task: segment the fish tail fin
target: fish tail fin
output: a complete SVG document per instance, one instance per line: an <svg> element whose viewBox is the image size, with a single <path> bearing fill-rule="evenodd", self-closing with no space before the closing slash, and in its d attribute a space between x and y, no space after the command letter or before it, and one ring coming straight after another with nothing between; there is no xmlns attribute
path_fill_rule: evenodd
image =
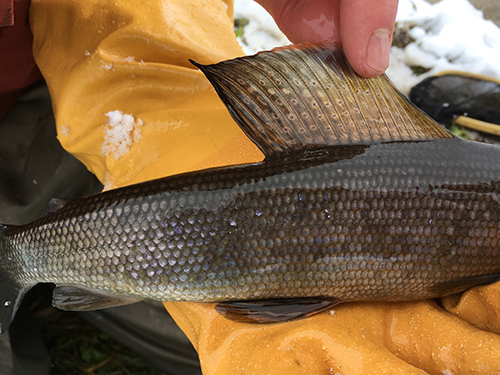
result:
<svg viewBox="0 0 500 375"><path fill-rule="evenodd" d="M9 255L10 251L10 244L4 234L5 226L0 224L0 335L6 332L10 326L19 307L23 298L32 285L23 285L22 281L17 280L13 277L12 266L12 260Z"/></svg>

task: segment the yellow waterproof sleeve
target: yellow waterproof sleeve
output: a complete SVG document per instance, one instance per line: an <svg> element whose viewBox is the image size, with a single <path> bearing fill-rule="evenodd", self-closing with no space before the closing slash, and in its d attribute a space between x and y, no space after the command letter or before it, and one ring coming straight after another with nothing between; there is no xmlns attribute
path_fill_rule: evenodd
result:
<svg viewBox="0 0 500 375"><path fill-rule="evenodd" d="M243 55L232 29L232 2L220 0L151 0L139 1L117 0L32 0L31 15L35 58L48 84L53 102L59 139L64 148L81 160L109 189L160 177L207 167L258 161L264 156L243 134L232 120L205 77L189 63L188 58L206 64ZM496 284L463 300L447 300L446 306L459 316L464 316L467 322L445 311L434 302L345 304L307 319L276 325L250 325L232 322L216 312L212 304L188 303L165 303L166 307L198 351L203 372L207 374L444 374L495 374L500 368L500 346L499 327L500 286ZM490 306L498 306L493 314Z"/></svg>
<svg viewBox="0 0 500 375"><path fill-rule="evenodd" d="M59 140L65 149L77 157L109 188L113 188L155 178L211 166L255 161L263 158L262 154L243 134L234 123L208 82L188 59L206 64L243 55L235 38L232 26L232 3L219 0L192 1L186 0L158 1L80 1L34 0L31 7L31 15L36 60L47 82L53 100Z"/></svg>

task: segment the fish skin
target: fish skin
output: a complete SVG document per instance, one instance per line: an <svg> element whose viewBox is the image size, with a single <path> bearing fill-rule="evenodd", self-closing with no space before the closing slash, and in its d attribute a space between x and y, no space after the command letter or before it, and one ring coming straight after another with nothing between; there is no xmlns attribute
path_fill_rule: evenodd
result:
<svg viewBox="0 0 500 375"><path fill-rule="evenodd" d="M319 297L339 301L400 301L439 297L498 279L500 274L499 240L500 148L461 140L452 136L421 141L401 141L351 145L326 145L316 148L293 149L255 164L211 169L174 176L130 186L67 202L59 201L58 209L51 209L46 217L25 226L0 226L0 332L5 332L24 293L37 283L50 282L57 285L54 301L57 307L79 309L113 306L145 298L173 301L230 301ZM96 300L86 299L94 293Z"/></svg>
<svg viewBox="0 0 500 375"><path fill-rule="evenodd" d="M485 148L455 139L431 142L382 144L371 146L352 158L342 159L328 152L311 160L297 155L243 167L214 169L131 186L68 202L63 209L27 226L4 228L4 240L8 245L2 252L2 265L12 277L27 285L48 282L64 285L82 285L119 294L174 301L210 301L323 296L346 301L363 300L402 300L438 297L431 289L441 283L467 277L500 272L500 260L498 246L499 198L500 184L492 179L500 175L500 167L490 161L500 156L499 148ZM466 166L459 159L465 149L475 156ZM11 269L5 267L6 259L10 259Z"/></svg>

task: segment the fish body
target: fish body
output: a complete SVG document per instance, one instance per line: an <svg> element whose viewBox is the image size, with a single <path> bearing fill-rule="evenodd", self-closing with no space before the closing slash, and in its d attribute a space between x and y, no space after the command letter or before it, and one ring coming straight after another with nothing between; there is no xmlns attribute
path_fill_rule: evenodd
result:
<svg viewBox="0 0 500 375"><path fill-rule="evenodd" d="M240 301L315 298L337 301L399 301L439 297L500 278L499 240L500 236L500 147L459 140L401 99L381 97L363 86L364 80L349 73L338 49L310 46L259 55L265 60L237 59L229 70L223 63L203 68L241 127L266 155L266 160L256 164L209 169L146 182L71 201L53 201L46 217L25 226L0 226L0 332L5 332L25 292L39 282L55 283L54 305L66 309L84 310L130 303L146 298L173 301ZM348 98L362 95L349 87L341 102L329 96L334 89L326 87L301 101L296 93L287 97L294 80L286 74L277 80L293 82L281 89L286 96L277 98L279 83L268 89L269 83L276 79L276 71L268 71L268 82L261 77L282 53L295 53L309 67L321 63L328 75L335 68L345 75L355 77L358 90L377 106L364 109ZM338 126L321 124L328 111L315 114L314 100L331 103ZM249 64L262 71L256 80L241 73ZM364 131L356 116L379 119L375 125L366 120ZM324 80L298 82L298 86L314 87ZM335 90L347 90L334 79ZM267 122L277 114L281 114L277 123ZM291 111L306 105L307 112ZM362 112L367 110L377 112L371 117ZM311 122L302 121L306 117L317 117ZM264 88L254 95L256 85Z"/></svg>

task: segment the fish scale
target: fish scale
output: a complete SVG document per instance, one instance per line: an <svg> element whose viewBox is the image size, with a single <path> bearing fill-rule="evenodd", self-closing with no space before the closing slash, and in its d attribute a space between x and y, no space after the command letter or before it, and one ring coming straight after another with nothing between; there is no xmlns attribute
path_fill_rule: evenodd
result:
<svg viewBox="0 0 500 375"><path fill-rule="evenodd" d="M399 300L442 296L439 284L480 274L491 274L500 271L497 243L500 233L498 226L498 183L492 183L494 176L500 175L500 168L485 163L491 154L473 144L468 144L483 169L467 168L456 174L452 164L458 164L454 140L440 141L439 161L430 153L430 142L374 145L352 158L342 159L341 153L330 151L309 160L302 154L289 156L288 160L272 161L257 165L198 173L196 181L189 184L190 174L169 180L170 190L165 190L163 180L138 185L67 203L64 210L48 216L29 227L9 227L3 232L9 239L9 254L12 259L22 258L26 264L16 270L27 283L50 282L61 284L78 284L157 300L207 301L305 297L313 295L348 301L359 300ZM435 173L437 165L450 164L446 175ZM468 180L462 176L475 175Z"/></svg>
<svg viewBox="0 0 500 375"><path fill-rule="evenodd" d="M355 75L338 46L315 44L288 47L207 66L196 64L212 83L238 125L265 154L265 160L256 164L222 167L172 176L69 201L58 199L48 204L46 217L25 226L0 226L0 334L6 331L26 291L39 282L56 283L52 304L66 310L86 310L123 305L147 298L169 301L218 302L221 311L256 317L263 316L252 305L262 307L275 322L313 314L333 303L353 301L399 301L439 297L500 279L499 241L500 237L500 147L459 140L415 108L383 77L367 79Z"/></svg>

